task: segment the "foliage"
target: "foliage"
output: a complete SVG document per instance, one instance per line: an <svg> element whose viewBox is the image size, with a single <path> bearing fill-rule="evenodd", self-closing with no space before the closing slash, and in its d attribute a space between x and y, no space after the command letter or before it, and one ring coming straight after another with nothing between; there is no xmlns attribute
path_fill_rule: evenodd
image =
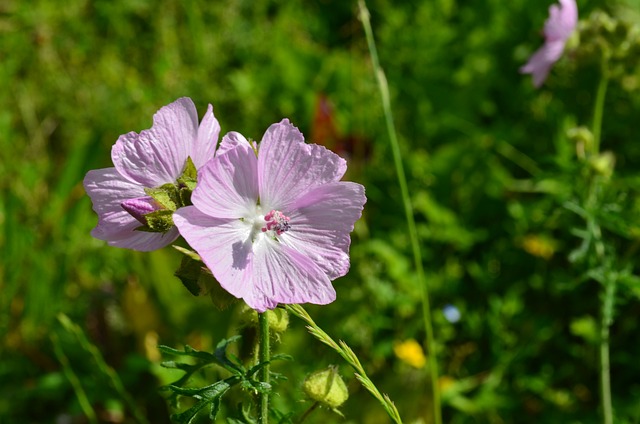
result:
<svg viewBox="0 0 640 424"><path fill-rule="evenodd" d="M8 0L0 3L0 190L0 338L0 421L28 423L79 422L139 422L168 423L170 411L158 388L176 380L178 371L162 368L157 346L187 343L199 352L215 351L215 341L243 334L231 348L242 364L253 355L254 329L241 326L240 303L219 312L206 296L194 297L173 274L183 258L171 248L147 254L112 248L88 236L97 221L80 183L88 169L110 166L109 149L121 133L150 127L149 116L161 106L185 95L193 98L200 111L210 102L225 131L238 130L258 140L268 124L289 116L310 139L349 157L349 178L366 186L368 201L352 240L350 274L335 282L338 300L329 306L307 308L316 323L336 340L347 340L372 381L393 400L405 423L430 417L428 374L395 357L393 344L411 339L424 340L420 290L412 267L410 245L378 95L355 3L332 0L289 2L233 0L218 2L163 0L78 0L61 7L57 2ZM640 287L638 275L640 159L635 121L640 111L637 64L619 62L618 78L610 80L604 110L601 149L615 159L610 175L600 173L609 159L583 157L573 128L591 125L600 64L569 56L557 64L545 86L537 92L517 70L542 41L538 34L550 4L523 0L399 2L372 0L368 4L382 66L385 70L430 290L446 423L485 422L599 422L598 347L603 281L617 280L617 297L604 313L611 314L611 382L617 423L640 420L637 328ZM277 349L292 355L295 361L271 365L289 379L271 400L282 416L299 415L308 405L298 403L305 374L341 360L331 349L309 348L310 338L301 322L293 320ZM378 402L352 378L347 381L351 396L341 409L347 423L387 423ZM210 387L211 382L240 377L226 369L193 372L188 391L216 404L225 385ZM228 390L219 402L219 419L243 420L240 391ZM581 20L598 8L620 17L609 1L578 1ZM440 310L450 303L462 311L459 323L448 322ZM638 2L629 2L623 16L630 23L640 23ZM305 423L336 421L333 412L319 409ZM598 263L595 259L602 247L611 261ZM66 325L55 319L61 311L69 318Z"/></svg>

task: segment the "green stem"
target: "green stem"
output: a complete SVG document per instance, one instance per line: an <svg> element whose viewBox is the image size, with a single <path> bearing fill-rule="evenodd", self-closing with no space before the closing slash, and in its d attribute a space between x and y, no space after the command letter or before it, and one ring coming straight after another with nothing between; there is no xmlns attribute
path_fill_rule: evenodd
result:
<svg viewBox="0 0 640 424"><path fill-rule="evenodd" d="M421 288L423 319L426 331L426 345L428 352L428 359L433 397L434 424L442 424L440 394L438 382L438 368L434 337L431 319L431 312L428 288L424 275L420 245L413 214L413 209L403 166L401 154L391 110L389 91L385 75L380 65L369 17L369 13L364 0L359 0L359 13L364 29L372 62L381 96L386 125L401 193L412 247L418 282Z"/></svg>
<svg viewBox="0 0 640 424"><path fill-rule="evenodd" d="M260 370L261 376L261 382L269 384L270 378L270 368L269 364L270 358L270 348L269 325L266 313L259 313L259 357L260 363L267 364ZM269 393L260 393L259 418L259 424L268 424L269 408Z"/></svg>
<svg viewBox="0 0 640 424"><path fill-rule="evenodd" d="M597 88L593 114L592 130L593 138L592 155L598 155L600 147L602 120L604 108L604 102L608 85L609 78L608 77L608 73L605 66L603 64L601 77Z"/></svg>
<svg viewBox="0 0 640 424"><path fill-rule="evenodd" d="M310 415L320 404L317 400L308 408L296 423L297 424L302 424Z"/></svg>
<svg viewBox="0 0 640 424"><path fill-rule="evenodd" d="M603 414L603 424L613 424L613 414L611 390L609 345L610 327L613 321L613 307L617 282L615 278L606 281L603 303L600 342L601 394L601 398Z"/></svg>

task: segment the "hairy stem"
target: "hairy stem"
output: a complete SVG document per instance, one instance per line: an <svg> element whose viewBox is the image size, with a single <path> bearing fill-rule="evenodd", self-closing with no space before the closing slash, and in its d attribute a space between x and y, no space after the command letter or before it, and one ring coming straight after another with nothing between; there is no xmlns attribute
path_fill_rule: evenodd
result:
<svg viewBox="0 0 640 424"><path fill-rule="evenodd" d="M428 286L424 274L421 251L413 213L413 208L410 197L399 145L391 110L388 86L385 75L380 65L369 18L369 13L364 0L359 0L359 13L364 29L372 62L381 96L386 125L403 202L411 243L418 281L421 288L423 320L426 332L426 344L433 399L434 424L442 424L440 394L438 382L438 367L432 323Z"/></svg>
<svg viewBox="0 0 640 424"><path fill-rule="evenodd" d="M262 382L269 384L270 376L270 368L269 364L270 358L270 348L269 325L266 313L259 313L259 357L260 363L266 364L260 371ZM259 424L267 424L269 415L269 393L261 393L260 396L259 415Z"/></svg>

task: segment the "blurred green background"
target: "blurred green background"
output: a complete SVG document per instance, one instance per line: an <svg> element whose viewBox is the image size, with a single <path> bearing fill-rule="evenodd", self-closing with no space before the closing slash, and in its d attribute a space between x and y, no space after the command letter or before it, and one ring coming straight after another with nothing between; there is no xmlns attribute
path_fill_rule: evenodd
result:
<svg viewBox="0 0 640 424"><path fill-rule="evenodd" d="M253 332L240 326L239 304L218 312L206 297L194 298L173 275L181 256L171 248L145 254L111 247L89 235L98 220L80 183L88 170L111 166L110 148L120 134L149 128L154 111L180 97L191 96L202 115L210 102L224 132L236 130L257 140L270 124L288 116L311 141L326 145L349 159L348 179L365 184L369 201L352 237L351 273L335 282L337 302L307 310L329 334L350 344L377 385L394 400L407 423L430 423L429 385L420 350L404 358L400 348L411 340L424 341L420 302L402 206L379 98L355 2L337 0L281 1L75 0L1 0L0 11L0 423L85 423L87 404L101 423L132 423L135 409L151 423L169 423L170 409L157 388L180 376L161 369L157 344L211 349L219 340L240 332L244 337L238 352L250 357ZM589 125L598 67L576 67L567 58L555 67L546 85L538 91L518 69L542 42L540 33L550 2L488 0L480 2L457 0L408 1L369 0L381 61L387 74L431 289L446 423L598 423L598 359L599 285L569 263L567 256L580 242L569 230L583 223L561 206L581 176L567 130L578 124ZM308 336L302 323L294 318L274 350L292 355L294 360L275 367L290 380L280 384L275 402L282 410L300 414L307 406L300 390L304 375L332 364L339 364L352 394L339 415L318 409L307 422L387 423L382 407L362 389L338 356ZM614 405L621 422L640 423L640 344L637 339L639 289L620 295L611 336ZM634 188L640 187L637 117L640 113L638 91L612 82L605 112L603 148L616 151L616 172ZM640 207L632 196L616 200L629 215L627 256L632 264L640 233L633 221ZM450 303L461 311L460 322L448 322L441 310ZM242 392L228 396L221 415L233 415ZM602 1L578 1L582 18L606 2ZM78 326L63 326L57 317L62 313ZM215 381L217 371L213 370L201 380Z"/></svg>

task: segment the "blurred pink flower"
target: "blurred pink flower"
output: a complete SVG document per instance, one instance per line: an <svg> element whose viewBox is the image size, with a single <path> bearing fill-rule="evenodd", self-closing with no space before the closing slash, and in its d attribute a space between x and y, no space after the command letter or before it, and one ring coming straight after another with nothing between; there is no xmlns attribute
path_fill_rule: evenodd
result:
<svg viewBox="0 0 640 424"><path fill-rule="evenodd" d="M520 73L531 74L533 78L533 83L536 88L540 87L547 77L553 64L559 60L564 50L566 42L576 28L578 19L578 12L575 0L559 0L560 5L554 4L549 7L549 17L546 21L544 27L545 44L533 54L525 65L520 68Z"/></svg>
<svg viewBox="0 0 640 424"><path fill-rule="evenodd" d="M139 133L130 132L119 137L111 152L114 167L88 171L84 179L84 186L93 203L93 209L98 215L98 223L91 233L96 238L107 241L109 245L143 251L149 251L166 246L178 237L178 230L173 227L164 232L135 231L145 222L144 215L162 208L158 203L146 194L145 189L156 188L168 183L174 184L183 173L189 156L197 169L213 157L220 130L220 126L214 116L211 104L198 126L198 115L193 101L188 98L181 98L162 108L154 115L152 128Z"/></svg>
<svg viewBox="0 0 640 424"><path fill-rule="evenodd" d="M327 304L336 299L331 281L346 274L349 268L350 233L361 214L366 199L363 185L340 181L346 170L346 161L320 145L306 144L300 131L286 119L267 128L258 149L238 133L229 133L223 139L216 155L199 173L197 186L192 195L193 205L178 210L174 215L174 221L181 234L198 253L223 288L259 312L274 308L280 303L304 303Z"/></svg>

